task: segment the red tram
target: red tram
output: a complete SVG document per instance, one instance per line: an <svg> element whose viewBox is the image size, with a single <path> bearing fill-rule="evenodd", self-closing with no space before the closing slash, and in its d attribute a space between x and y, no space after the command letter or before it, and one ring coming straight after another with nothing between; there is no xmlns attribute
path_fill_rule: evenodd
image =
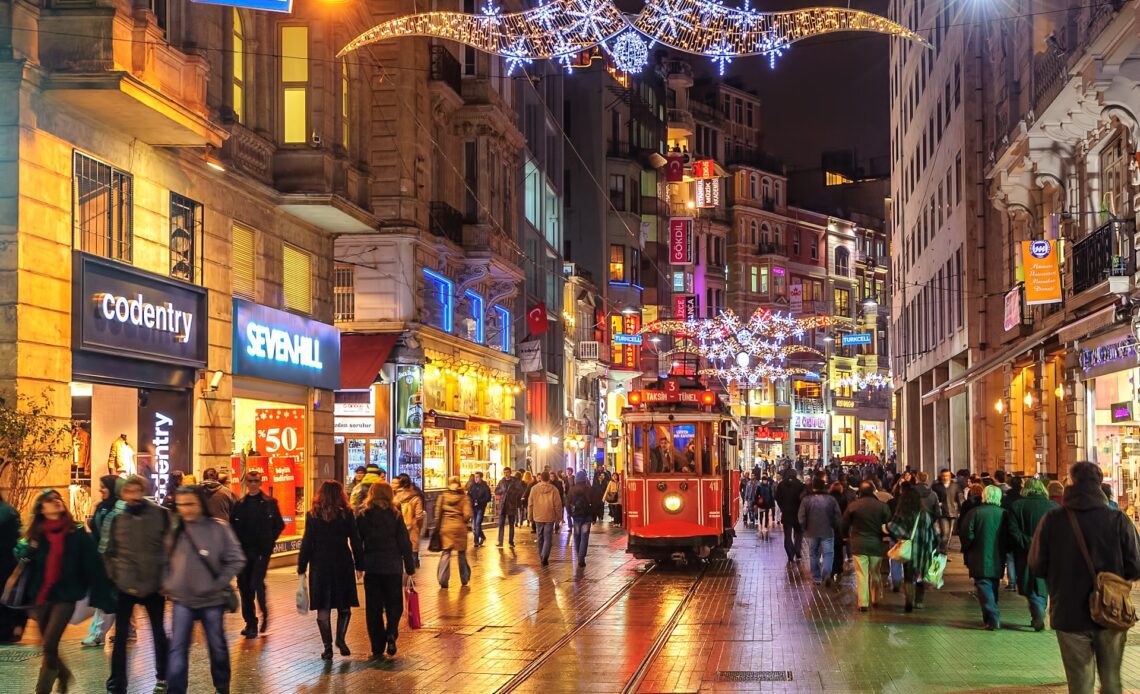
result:
<svg viewBox="0 0 1140 694"><path fill-rule="evenodd" d="M670 378L657 389L634 391L628 397L629 406L622 414L627 463L624 484L624 516L628 538L627 551L638 558L692 561L709 557L714 552L724 552L731 547L740 510L737 424L718 396L694 383L689 388Z"/></svg>

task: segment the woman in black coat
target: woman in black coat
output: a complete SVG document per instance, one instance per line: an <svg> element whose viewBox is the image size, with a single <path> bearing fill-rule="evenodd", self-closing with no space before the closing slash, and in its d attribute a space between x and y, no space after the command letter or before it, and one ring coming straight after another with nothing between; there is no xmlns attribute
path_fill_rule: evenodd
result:
<svg viewBox="0 0 1140 694"><path fill-rule="evenodd" d="M373 659L381 658L386 646L387 654L392 657L397 653L398 624L403 612L403 578L405 571L409 577L416 571L410 537L403 518L395 503L392 487L383 481L372 484L356 519L363 547L364 586L367 628L371 645ZM385 612L387 616L387 626L384 619Z"/></svg>
<svg viewBox="0 0 1140 694"><path fill-rule="evenodd" d="M14 551L21 536L21 521L19 513L0 497L0 586L4 585L16 566ZM0 605L0 644L14 643L21 639L26 621L26 612Z"/></svg>
<svg viewBox="0 0 1140 694"><path fill-rule="evenodd" d="M343 656L351 655L345 639L351 615L351 608L359 605L355 578L363 571L361 540L342 485L334 480L326 480L320 487L306 521L298 562L298 574L304 576L308 567L312 569L308 576L309 596L309 610L317 612L317 622L324 646L321 659L329 660L332 656L331 610L337 610L337 630L336 645Z"/></svg>

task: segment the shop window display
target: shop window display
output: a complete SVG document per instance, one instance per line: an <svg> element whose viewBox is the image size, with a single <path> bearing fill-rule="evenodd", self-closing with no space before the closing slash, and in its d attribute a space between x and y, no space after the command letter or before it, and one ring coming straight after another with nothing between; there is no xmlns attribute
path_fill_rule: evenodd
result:
<svg viewBox="0 0 1140 694"><path fill-rule="evenodd" d="M305 500L304 481L308 467L307 444L307 411L305 407L286 403L234 398L234 442L236 451L231 462L232 472L231 481L236 493L241 493L240 480L247 471L256 469L262 472L268 484L267 490L278 502L286 527L281 539L290 550L289 543L303 532Z"/></svg>
<svg viewBox="0 0 1140 694"><path fill-rule="evenodd" d="M446 432L442 429L427 428L423 429L423 481L425 490L445 489L449 470L447 444L448 440Z"/></svg>

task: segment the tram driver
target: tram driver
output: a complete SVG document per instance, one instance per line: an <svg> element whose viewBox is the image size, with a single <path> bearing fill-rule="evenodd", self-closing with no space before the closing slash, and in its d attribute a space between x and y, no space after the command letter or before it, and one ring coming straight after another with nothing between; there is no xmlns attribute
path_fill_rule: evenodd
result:
<svg viewBox="0 0 1140 694"><path fill-rule="evenodd" d="M657 432L656 445L651 451L651 471L655 473L673 473L675 470L675 452L667 434L663 432Z"/></svg>

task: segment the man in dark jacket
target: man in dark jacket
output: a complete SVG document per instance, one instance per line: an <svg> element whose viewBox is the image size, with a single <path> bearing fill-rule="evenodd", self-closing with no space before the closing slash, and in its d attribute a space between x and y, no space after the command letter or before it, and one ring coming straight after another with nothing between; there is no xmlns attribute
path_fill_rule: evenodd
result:
<svg viewBox="0 0 1140 694"><path fill-rule="evenodd" d="M249 470L245 476L246 495L234 505L230 518L232 528L246 557L246 562L238 577L238 588L241 599L241 609L245 627L241 633L248 639L256 638L259 632L259 625L254 602L255 598L261 610L260 633L266 633L268 626L265 578L273 548L285 525L276 500L262 492L262 474L256 470Z"/></svg>
<svg viewBox="0 0 1140 694"><path fill-rule="evenodd" d="M136 605L142 605L147 613L153 635L157 683L165 690L169 646L164 624L165 598L160 591L166 560L166 541L170 524L169 512L144 497L147 482L141 477L134 475L126 478L121 487L116 513L110 517L103 529L103 559L108 576L118 590L116 621L120 626L129 625ZM127 650L129 641L124 627L122 637L114 640L111 662L111 674L106 684L108 693L123 694L128 690Z"/></svg>
<svg viewBox="0 0 1140 694"><path fill-rule="evenodd" d="M812 492L802 502L798 510L797 520L809 545L809 559L811 574L816 586L826 579L826 585L830 586L832 581L832 569L835 549L834 540L841 514L837 500L828 493L826 479L822 476L818 476L812 480Z"/></svg>
<svg viewBox="0 0 1140 694"><path fill-rule="evenodd" d="M504 476L495 489L495 496L499 514L498 521L498 539L497 546L502 548L504 536L504 527L509 527L509 544L513 548L515 531L514 517L518 510L522 492L521 483L515 480L510 468L504 468Z"/></svg>
<svg viewBox="0 0 1140 694"><path fill-rule="evenodd" d="M1000 612L998 606L1000 581L1004 571L1009 542L1008 512L1000 506L1002 494L1000 487L993 485L984 489L982 497L983 503L974 509L963 519L961 533L962 547L970 577L974 580L975 592L982 611L985 628L990 631L1000 629Z"/></svg>
<svg viewBox="0 0 1140 694"><path fill-rule="evenodd" d="M208 468L203 473L203 480L202 487L206 495L207 511L207 516L229 523L232 509L237 500L236 495L227 487L221 484L217 470L213 468Z"/></svg>
<svg viewBox="0 0 1140 694"><path fill-rule="evenodd" d="M849 504L840 522L840 534L848 539L854 559L858 605L861 612L866 612L869 605L876 605L882 594L882 579L880 567L885 552L883 540L883 526L891 520L891 513L887 505L875 497L876 488L869 480L859 484L857 499Z"/></svg>
<svg viewBox="0 0 1140 694"><path fill-rule="evenodd" d="M588 545L591 525L601 512L592 486L585 471L579 471L575 478L575 482L567 496L567 509L572 522L573 540L575 553L577 557L579 566L584 566Z"/></svg>
<svg viewBox="0 0 1140 694"><path fill-rule="evenodd" d="M1062 508L1048 512L1038 525L1029 552L1029 564L1036 575L1044 577L1048 585L1051 625L1056 632L1070 692L1092 694L1096 672L1101 676L1101 692L1108 694L1121 693L1121 667L1128 631L1105 629L1092 621L1088 599L1094 588L1094 577L1081 550L1073 524L1079 528L1096 572L1112 572L1131 582L1140 579L1140 543L1135 526L1123 512L1111 509L1101 489L1103 477L1100 467L1090 462L1077 462L1069 471L1072 486L1065 490Z"/></svg>
<svg viewBox="0 0 1140 694"><path fill-rule="evenodd" d="M482 525L487 505L491 500L492 496L489 485L485 482L481 471L475 471L474 480L467 491L472 508L473 518L472 524L475 546L480 546L485 543L486 537L482 529Z"/></svg>
<svg viewBox="0 0 1140 694"><path fill-rule="evenodd" d="M798 480L796 471L788 468L784 473L784 478L777 486L775 494L775 500L781 512L781 521L783 525L785 548L789 563L799 560L801 556L801 548L803 536L803 531L798 520L799 506L806 486Z"/></svg>
<svg viewBox="0 0 1140 694"><path fill-rule="evenodd" d="M943 468L939 473L939 479L932 487L932 491L937 495L939 502L940 515L937 517L939 534L943 551L947 548L958 514L960 487L949 469Z"/></svg>

